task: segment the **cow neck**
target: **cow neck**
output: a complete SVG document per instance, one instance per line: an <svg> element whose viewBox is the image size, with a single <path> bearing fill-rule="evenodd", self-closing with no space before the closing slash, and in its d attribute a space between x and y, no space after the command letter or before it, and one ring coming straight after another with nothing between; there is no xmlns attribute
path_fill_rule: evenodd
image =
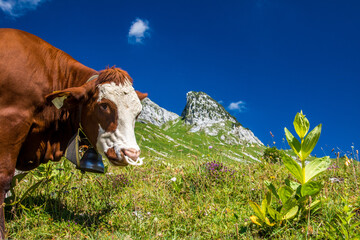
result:
<svg viewBox="0 0 360 240"><path fill-rule="evenodd" d="M68 64L62 68L61 72L63 73L63 77L64 81L55 81L61 84L60 86L57 86L54 88L59 89L63 89L80 86L89 81L90 78L98 73L97 71L84 65L77 61L72 59L70 62L64 62Z"/></svg>
<svg viewBox="0 0 360 240"><path fill-rule="evenodd" d="M81 105L83 104L79 105L79 129L89 141L90 143L90 141L87 137L85 133L81 123L82 109L83 105ZM92 76L86 81L86 83L94 80L98 78L98 76L100 75L96 74Z"/></svg>

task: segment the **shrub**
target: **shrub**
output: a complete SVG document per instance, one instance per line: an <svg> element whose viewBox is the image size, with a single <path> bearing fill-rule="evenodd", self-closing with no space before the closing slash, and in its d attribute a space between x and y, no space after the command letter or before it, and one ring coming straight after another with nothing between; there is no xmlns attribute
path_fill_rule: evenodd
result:
<svg viewBox="0 0 360 240"><path fill-rule="evenodd" d="M282 161L282 157L283 155L281 151L279 150L274 146L270 148L268 148L264 151L262 159L263 159L263 161L270 163L281 163Z"/></svg>

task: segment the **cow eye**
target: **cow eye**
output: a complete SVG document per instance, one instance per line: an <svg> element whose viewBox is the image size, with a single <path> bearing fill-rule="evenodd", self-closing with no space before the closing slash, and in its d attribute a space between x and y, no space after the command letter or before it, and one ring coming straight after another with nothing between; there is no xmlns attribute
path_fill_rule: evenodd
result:
<svg viewBox="0 0 360 240"><path fill-rule="evenodd" d="M104 103L101 103L99 107L100 107L100 110L105 112L109 110L109 108L108 104Z"/></svg>

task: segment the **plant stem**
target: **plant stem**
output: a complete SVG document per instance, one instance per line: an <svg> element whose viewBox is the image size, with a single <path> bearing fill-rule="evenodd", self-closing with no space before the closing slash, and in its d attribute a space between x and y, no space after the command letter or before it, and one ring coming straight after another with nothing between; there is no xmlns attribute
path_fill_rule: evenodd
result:
<svg viewBox="0 0 360 240"><path fill-rule="evenodd" d="M352 164L354 177L355 178L356 188L356 192L358 193L359 192L358 189L357 177L355 169L355 166L354 166L356 162L354 159L351 164Z"/></svg>
<svg viewBox="0 0 360 240"><path fill-rule="evenodd" d="M308 233L310 225L310 210L311 202L312 200L310 195L309 198L309 204L308 219L308 224L306 234L306 239L308 239Z"/></svg>

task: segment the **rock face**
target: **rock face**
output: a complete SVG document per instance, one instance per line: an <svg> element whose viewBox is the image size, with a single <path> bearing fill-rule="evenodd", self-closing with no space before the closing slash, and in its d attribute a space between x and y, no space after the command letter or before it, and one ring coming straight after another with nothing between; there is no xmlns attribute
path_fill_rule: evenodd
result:
<svg viewBox="0 0 360 240"><path fill-rule="evenodd" d="M185 108L182 113L181 117L184 119L185 123L193 126L191 131L194 132L201 130L216 123L219 123L229 121L235 124L240 125L235 118L228 113L224 108L224 107L217 102L205 93L201 92L195 92L191 91L187 93L187 102Z"/></svg>
<svg viewBox="0 0 360 240"><path fill-rule="evenodd" d="M187 93L187 102L181 116L185 123L192 126L190 132L196 132L202 130L207 134L214 136L221 135L221 139L227 143L242 144L246 143L263 145L261 141L248 129L244 128L239 122L224 109L224 107L205 93L201 92L194 92L192 91Z"/></svg>
<svg viewBox="0 0 360 240"><path fill-rule="evenodd" d="M253 133L252 131L241 126L237 126L239 127L234 127L229 133L236 137L235 138L234 141L240 143L246 142L252 144L264 145Z"/></svg>
<svg viewBox="0 0 360 240"><path fill-rule="evenodd" d="M151 123L157 126L160 126L169 121L175 120L175 119L179 118L179 115L178 115L163 108L162 108L148 98L146 98L142 100L142 104L143 108L141 113L138 118L137 121L145 123Z"/></svg>

